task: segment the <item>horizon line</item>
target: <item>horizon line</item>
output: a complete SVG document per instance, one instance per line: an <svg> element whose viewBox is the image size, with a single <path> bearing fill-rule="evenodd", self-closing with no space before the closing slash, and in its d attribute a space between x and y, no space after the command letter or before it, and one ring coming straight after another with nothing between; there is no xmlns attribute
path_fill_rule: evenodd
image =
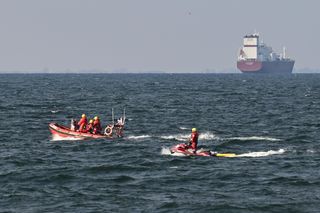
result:
<svg viewBox="0 0 320 213"><path fill-rule="evenodd" d="M31 74L29 75L36 74L49 74L47 75L54 74L120 74L118 75L125 74L169 74L247 74L249 73L235 72L26 72L20 71L22 72L0 72L0 75L11 74ZM319 72L296 72L288 73L289 75L292 74L320 74L320 69Z"/></svg>
<svg viewBox="0 0 320 213"><path fill-rule="evenodd" d="M25 70L17 71L18 70L12 71L0 71L0 74L239 74L243 73L240 70L231 68L226 68L224 69L219 70L221 71L214 69L204 69L200 71L164 71L158 70L142 71L132 70L132 71L124 69L115 70L111 71L94 69L90 70L63 70L59 71L41 70L37 70L29 71ZM299 73L320 73L320 68L294 68L292 74Z"/></svg>

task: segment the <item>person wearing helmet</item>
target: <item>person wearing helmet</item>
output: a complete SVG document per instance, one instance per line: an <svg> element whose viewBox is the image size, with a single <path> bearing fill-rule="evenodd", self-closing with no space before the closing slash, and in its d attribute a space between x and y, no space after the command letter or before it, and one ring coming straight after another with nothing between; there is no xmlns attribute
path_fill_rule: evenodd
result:
<svg viewBox="0 0 320 213"><path fill-rule="evenodd" d="M87 127L87 132L93 133L94 128L93 127L93 123L94 123L93 119L90 119L89 123Z"/></svg>
<svg viewBox="0 0 320 213"><path fill-rule="evenodd" d="M188 146L189 149L193 149L191 150L195 153L197 151L198 139L198 132L196 128L192 128L192 131Z"/></svg>
<svg viewBox="0 0 320 213"><path fill-rule="evenodd" d="M79 128L78 131L81 132L86 132L87 119L85 114L82 114L80 121L78 123Z"/></svg>
<svg viewBox="0 0 320 213"><path fill-rule="evenodd" d="M101 126L100 120L98 116L96 116L94 117L93 126L93 134L101 134L102 129Z"/></svg>

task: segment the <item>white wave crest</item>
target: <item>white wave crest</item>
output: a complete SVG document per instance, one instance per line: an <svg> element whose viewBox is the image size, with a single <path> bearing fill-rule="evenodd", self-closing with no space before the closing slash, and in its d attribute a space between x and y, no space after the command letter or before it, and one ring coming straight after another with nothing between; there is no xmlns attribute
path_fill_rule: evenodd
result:
<svg viewBox="0 0 320 213"><path fill-rule="evenodd" d="M191 135L192 134L176 134L174 135L160 136L161 139L170 140L174 140L172 139L179 141L188 141ZM203 132L205 133L200 133L199 136L199 140L207 140L220 139L217 136L209 132Z"/></svg>
<svg viewBox="0 0 320 213"><path fill-rule="evenodd" d="M219 137L209 132L203 132L205 133L200 133L199 135L199 139L202 140L210 140L219 139Z"/></svg>
<svg viewBox="0 0 320 213"><path fill-rule="evenodd" d="M69 137L68 138L62 137L58 135L52 135L52 140L50 141L74 141L83 140L84 138Z"/></svg>
<svg viewBox="0 0 320 213"><path fill-rule="evenodd" d="M179 127L179 129L183 130L187 130L191 128L183 127Z"/></svg>
<svg viewBox="0 0 320 213"><path fill-rule="evenodd" d="M58 110L51 110L51 113L55 114L56 113L60 111Z"/></svg>
<svg viewBox="0 0 320 213"><path fill-rule="evenodd" d="M139 140L147 138L151 138L151 136L149 135L142 135L136 136L133 135L125 137L128 139L135 140Z"/></svg>
<svg viewBox="0 0 320 213"><path fill-rule="evenodd" d="M273 155L282 154L286 151L284 149L280 149L276 151L272 150L270 150L266 152L251 152L238 155L235 157L263 157Z"/></svg>
<svg viewBox="0 0 320 213"><path fill-rule="evenodd" d="M258 140L274 141L281 141L281 139L274 138L270 137L254 136L249 136L251 137L237 137L225 138L228 140L238 140L243 141Z"/></svg>
<svg viewBox="0 0 320 213"><path fill-rule="evenodd" d="M160 136L161 139L170 140L174 140L172 139L180 141L185 141L189 139L190 135L182 134L176 134L176 135Z"/></svg>

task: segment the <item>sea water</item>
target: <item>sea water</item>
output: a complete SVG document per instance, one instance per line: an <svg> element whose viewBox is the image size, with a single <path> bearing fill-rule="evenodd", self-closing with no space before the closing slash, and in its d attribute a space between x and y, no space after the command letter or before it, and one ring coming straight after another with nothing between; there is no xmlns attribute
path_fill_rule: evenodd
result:
<svg viewBox="0 0 320 213"><path fill-rule="evenodd" d="M1 74L0 79L0 212L319 212L320 204L320 130L319 118L320 110L320 75L296 74L283 76L230 74ZM116 118L121 116L125 108L127 121L124 138L87 140L63 140L51 137L48 127L50 121L69 126L71 118L79 118L83 112L90 118L99 115L104 125L112 121L112 107ZM192 127L199 129L199 146L213 151L236 153L238 157L230 158L198 157L188 157L171 154L169 148L174 145L188 141Z"/></svg>

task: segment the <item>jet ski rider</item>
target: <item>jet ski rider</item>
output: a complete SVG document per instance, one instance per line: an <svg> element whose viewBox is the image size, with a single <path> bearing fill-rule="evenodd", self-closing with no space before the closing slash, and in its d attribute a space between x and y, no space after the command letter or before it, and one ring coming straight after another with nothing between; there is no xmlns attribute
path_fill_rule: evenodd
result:
<svg viewBox="0 0 320 213"><path fill-rule="evenodd" d="M189 140L189 142L187 146L187 149L193 149L191 150L195 153L197 150L198 140L198 136L199 136L198 132L196 128L192 128L192 131L191 136Z"/></svg>

